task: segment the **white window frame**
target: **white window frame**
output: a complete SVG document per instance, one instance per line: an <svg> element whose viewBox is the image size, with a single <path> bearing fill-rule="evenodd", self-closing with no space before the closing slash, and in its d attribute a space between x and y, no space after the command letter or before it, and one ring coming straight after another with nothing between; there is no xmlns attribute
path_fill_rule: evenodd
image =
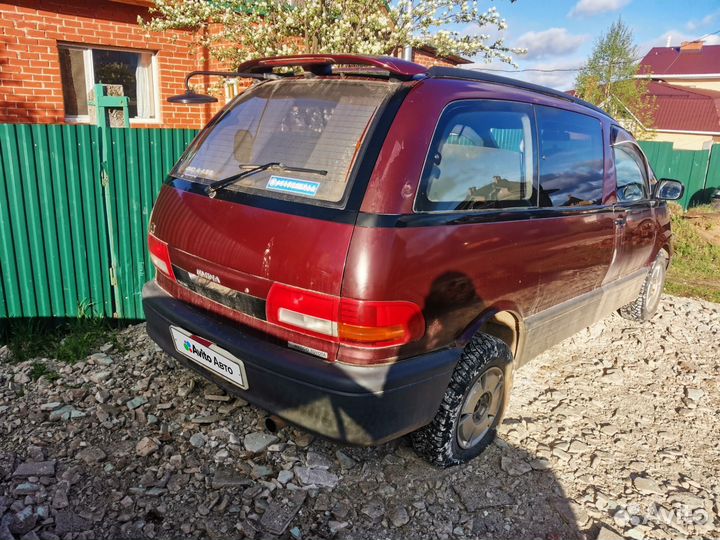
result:
<svg viewBox="0 0 720 540"><path fill-rule="evenodd" d="M79 50L83 52L84 69L85 73L86 92L89 93L93 89L95 82L94 67L92 53L93 50L106 50L128 52L138 54L150 54L150 67L152 74L153 101L155 113L155 118L130 117L130 124L159 124L162 122L161 117L161 107L159 83L159 65L157 52L148 50L138 49L68 43L58 43L59 48ZM68 123L90 123L91 119L90 115L66 115L64 120Z"/></svg>

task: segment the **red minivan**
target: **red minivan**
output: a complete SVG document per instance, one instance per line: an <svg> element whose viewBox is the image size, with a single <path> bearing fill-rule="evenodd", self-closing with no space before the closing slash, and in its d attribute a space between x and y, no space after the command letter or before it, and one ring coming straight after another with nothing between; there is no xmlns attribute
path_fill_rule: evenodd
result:
<svg viewBox="0 0 720 540"><path fill-rule="evenodd" d="M164 184L150 222L149 248L158 276L144 287L143 298L148 334L169 354L230 392L298 426L332 439L366 445L379 444L410 432L417 452L441 466L465 462L491 442L509 397L513 370L549 347L618 309L627 317L645 321L655 312L672 250L667 200L681 197L683 186L672 179L658 182L633 137L600 109L558 91L476 71L422 66L396 59L349 55L312 55L254 60L241 65L238 72L259 80L225 107L194 140Z"/></svg>

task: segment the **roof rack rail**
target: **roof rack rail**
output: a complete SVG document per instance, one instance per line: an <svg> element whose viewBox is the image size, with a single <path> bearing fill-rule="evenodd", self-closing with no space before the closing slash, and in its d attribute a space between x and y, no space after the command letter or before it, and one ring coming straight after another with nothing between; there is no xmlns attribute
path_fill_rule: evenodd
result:
<svg viewBox="0 0 720 540"><path fill-rule="evenodd" d="M449 78L474 80L509 86L529 90L582 105L611 118L607 112L596 106L579 98L558 90L535 84L522 81L508 77L500 76L480 71L465 69L436 66L428 69L427 76L433 78Z"/></svg>

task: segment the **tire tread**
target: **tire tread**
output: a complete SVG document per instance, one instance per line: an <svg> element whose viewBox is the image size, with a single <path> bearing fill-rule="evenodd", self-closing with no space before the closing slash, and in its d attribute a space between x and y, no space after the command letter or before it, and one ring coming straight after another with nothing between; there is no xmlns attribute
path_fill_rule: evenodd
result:
<svg viewBox="0 0 720 540"><path fill-rule="evenodd" d="M634 301L618 309L619 315L628 320L639 322L647 322L655 313L648 313L646 308L647 296L647 292L650 285L650 277L652 273L652 266L651 266L638 296ZM661 250L658 255L653 264L657 264L663 258L663 264L667 264L668 257L665 251Z"/></svg>
<svg viewBox="0 0 720 540"><path fill-rule="evenodd" d="M460 407L467 389L481 371L493 360L499 360L504 364L512 364L512 355L507 345L496 337L485 334L477 334L466 346L451 377L450 383L433 420L421 429L411 434L411 441L416 452L430 463L442 467L446 467L463 463L481 452L494 439L495 431L494 426L484 440L474 447L465 451L464 455L459 455L455 448L455 418ZM500 417L503 411L501 406Z"/></svg>

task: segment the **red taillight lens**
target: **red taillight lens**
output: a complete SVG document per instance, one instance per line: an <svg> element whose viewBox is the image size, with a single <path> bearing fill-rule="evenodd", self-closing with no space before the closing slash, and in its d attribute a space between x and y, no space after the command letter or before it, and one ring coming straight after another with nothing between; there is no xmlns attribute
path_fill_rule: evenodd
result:
<svg viewBox="0 0 720 540"><path fill-rule="evenodd" d="M425 329L425 322L419 307L411 302L401 301L364 301L321 294L275 283L271 288L267 299L266 314L269 322L310 335L332 341L358 346L373 347L401 345L422 337Z"/></svg>
<svg viewBox="0 0 720 540"><path fill-rule="evenodd" d="M269 292L266 303L266 317L269 322L296 330L300 330L311 335L324 338L337 338L337 321L339 302L339 298L273 283Z"/></svg>
<svg viewBox="0 0 720 540"><path fill-rule="evenodd" d="M173 280L176 281L169 254L168 244L159 239L152 234L148 234L148 246L151 260L158 270L169 277Z"/></svg>

